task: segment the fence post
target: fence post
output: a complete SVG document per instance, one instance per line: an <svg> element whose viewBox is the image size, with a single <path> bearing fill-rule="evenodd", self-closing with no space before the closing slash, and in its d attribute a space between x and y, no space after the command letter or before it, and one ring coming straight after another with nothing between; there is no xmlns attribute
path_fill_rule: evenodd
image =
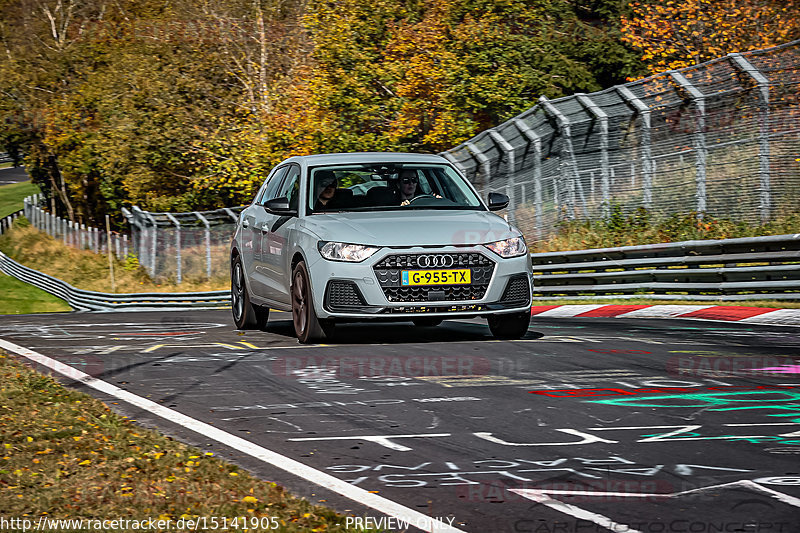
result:
<svg viewBox="0 0 800 533"><path fill-rule="evenodd" d="M617 90L620 95L635 111L642 118L642 130L641 135L642 151L643 187L643 194L642 205L647 209L652 208L652 194L653 164L651 142L651 112L649 107L643 102L626 86L618 86Z"/></svg>
<svg viewBox="0 0 800 533"><path fill-rule="evenodd" d="M170 213L164 213L171 222L175 225L176 229L176 270L177 284L180 284L182 281L181 258L181 226L178 220Z"/></svg>
<svg viewBox="0 0 800 533"><path fill-rule="evenodd" d="M489 184L491 173L491 162L481 150L473 143L468 141L464 144L467 149L473 156L476 159L481 170L482 179L478 181L478 185L476 188L482 197L486 195Z"/></svg>
<svg viewBox="0 0 800 533"><path fill-rule="evenodd" d="M670 76L691 98L697 111L695 135L696 167L696 201L698 216L702 217L707 207L706 202L707 198L706 185L707 150L705 137L706 125L705 95L690 82L682 73L675 71L670 71Z"/></svg>
<svg viewBox="0 0 800 533"><path fill-rule="evenodd" d="M505 153L508 172L508 178L506 184L506 194L509 198L511 208L508 210L511 223L515 223L516 198L515 189L515 168L516 168L514 147L496 130L490 129L488 133L490 137L501 150Z"/></svg>
<svg viewBox="0 0 800 533"><path fill-rule="evenodd" d="M128 239L127 234L123 234L123 257L127 258L128 254Z"/></svg>
<svg viewBox="0 0 800 533"><path fill-rule="evenodd" d="M150 256L150 265L151 277L155 278L156 270L157 237L158 232L157 227L157 223L155 219L150 212L142 212L149 220L152 225L152 232Z"/></svg>
<svg viewBox="0 0 800 533"><path fill-rule="evenodd" d="M734 53L728 55L732 60L734 65L749 75L757 83L759 98L759 153L760 199L759 206L761 223L768 222L771 212L771 193L770 170L770 143L769 139L770 127L770 117L769 106L770 96L769 79L740 54Z"/></svg>
<svg viewBox="0 0 800 533"><path fill-rule="evenodd" d="M610 180L609 157L608 151L609 143L609 137L608 116L588 95L582 94L577 94L577 100L598 120L600 127L600 152L601 174L601 213L603 218L608 218L610 215Z"/></svg>
<svg viewBox="0 0 800 533"><path fill-rule="evenodd" d="M546 97L543 96L538 100L542 103L545 113L551 115L556 118L559 131L563 139L563 147L560 156L560 161L562 168L562 175L567 186L567 217L571 220L576 218L575 210L576 198L577 165L574 152L571 135L571 125L567 117L560 112Z"/></svg>
<svg viewBox="0 0 800 533"><path fill-rule="evenodd" d="M197 218L204 224L205 228L206 259L207 278L210 279L212 271L211 254L210 222L199 212L194 212Z"/></svg>
<svg viewBox="0 0 800 533"><path fill-rule="evenodd" d="M533 167L534 187L534 204L536 236L537 240L542 240L544 231L543 224L543 209L541 155L542 154L541 143L541 137L535 133L533 131L524 120L518 118L514 118L513 123L534 149L534 163Z"/></svg>

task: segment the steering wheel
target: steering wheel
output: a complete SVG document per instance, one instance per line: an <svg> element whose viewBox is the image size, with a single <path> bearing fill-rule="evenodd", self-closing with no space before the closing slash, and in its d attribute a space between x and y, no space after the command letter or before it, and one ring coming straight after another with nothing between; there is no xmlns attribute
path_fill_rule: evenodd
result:
<svg viewBox="0 0 800 533"><path fill-rule="evenodd" d="M437 198L433 195L431 194L423 194L416 196L409 200L407 205L409 205L414 202L415 202L420 199L427 198Z"/></svg>

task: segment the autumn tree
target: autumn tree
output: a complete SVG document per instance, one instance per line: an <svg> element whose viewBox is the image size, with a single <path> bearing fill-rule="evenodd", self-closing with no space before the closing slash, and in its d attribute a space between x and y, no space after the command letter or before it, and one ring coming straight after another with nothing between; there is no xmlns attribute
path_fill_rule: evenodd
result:
<svg viewBox="0 0 800 533"><path fill-rule="evenodd" d="M670 0L665 3L634 2L631 6L631 14L622 18L623 39L642 52L641 57L652 73L694 65L731 53L766 48L800 38L800 0Z"/></svg>

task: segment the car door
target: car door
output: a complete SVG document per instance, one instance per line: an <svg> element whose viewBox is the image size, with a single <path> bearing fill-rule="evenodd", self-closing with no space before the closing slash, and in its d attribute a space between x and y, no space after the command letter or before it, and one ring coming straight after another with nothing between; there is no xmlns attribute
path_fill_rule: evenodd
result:
<svg viewBox="0 0 800 533"><path fill-rule="evenodd" d="M288 270L291 259L288 255L291 251L287 245L299 219L295 216L268 214L268 220L262 232L262 236L264 256L266 293L269 299L281 303L289 304L289 278L291 274ZM301 169L299 165L292 164L289 168L283 181L275 197L286 197L289 201L289 206L297 210L299 205Z"/></svg>
<svg viewBox="0 0 800 533"><path fill-rule="evenodd" d="M245 267L252 295L257 299L266 298L268 292L264 274L266 256L264 247L263 228L268 222L271 215L265 211L264 205L268 199L274 198L283 182L283 181L290 166L286 165L275 170L266 182L252 206L245 212L242 224L245 246L251 245L251 261Z"/></svg>

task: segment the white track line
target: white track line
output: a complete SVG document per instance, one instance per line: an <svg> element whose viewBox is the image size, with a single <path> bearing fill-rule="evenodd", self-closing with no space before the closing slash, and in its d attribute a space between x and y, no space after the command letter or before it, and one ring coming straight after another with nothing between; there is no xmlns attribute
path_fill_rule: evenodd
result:
<svg viewBox="0 0 800 533"><path fill-rule="evenodd" d="M523 489L510 489L510 491L524 497L576 518L588 520L613 532L638 533L643 533L630 528L625 524L615 522L606 516L590 512L573 505L551 498L550 495L558 495L592 497L605 497L656 498L671 499L686 495L727 488L747 488L756 492L760 492L791 506L800 508L800 499L769 488L751 480L740 480L738 481L672 493L659 494L655 493L628 493L599 491L573 490Z"/></svg>
<svg viewBox="0 0 800 533"><path fill-rule="evenodd" d="M153 414L225 445L341 495L427 532L441 532L464 533L463 531L419 512L350 484L335 477L280 454L257 445L251 442L124 390L34 351L0 339L0 347L36 362L74 380L101 392L110 395Z"/></svg>

